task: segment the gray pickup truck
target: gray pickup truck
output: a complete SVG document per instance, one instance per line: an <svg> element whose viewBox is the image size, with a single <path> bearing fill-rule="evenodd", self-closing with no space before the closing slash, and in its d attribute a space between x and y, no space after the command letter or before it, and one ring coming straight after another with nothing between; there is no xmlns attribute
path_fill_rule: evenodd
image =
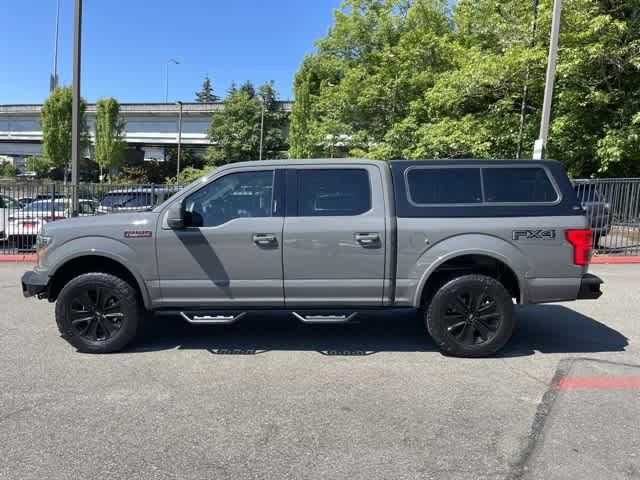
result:
<svg viewBox="0 0 640 480"><path fill-rule="evenodd" d="M422 314L428 331L442 352L462 356L483 356L495 353L510 339L514 326L514 302L525 304L599 298L601 279L587 273L591 252L591 229L561 164L554 161L384 161L343 159L246 162L227 165L196 181L151 211L86 218L74 218L47 224L37 238L38 265L22 277L23 294L57 301L55 315L61 335L80 351L102 353L120 350L132 341L144 320L157 315L177 315L194 324L226 324L236 322L250 312L269 310L287 311L304 323L344 324L373 310L414 309Z"/></svg>

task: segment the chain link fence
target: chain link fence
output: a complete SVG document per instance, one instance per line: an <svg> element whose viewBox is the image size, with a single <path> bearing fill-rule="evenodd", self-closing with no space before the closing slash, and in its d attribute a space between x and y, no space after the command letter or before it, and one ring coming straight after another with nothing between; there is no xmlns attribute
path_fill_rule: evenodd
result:
<svg viewBox="0 0 640 480"><path fill-rule="evenodd" d="M640 178L618 178L614 179L578 179L573 181L576 193L590 221L594 240L594 248L597 254L640 255ZM0 254L33 252L36 234L45 223L71 217L73 185L60 183L0 183ZM146 210L154 207L178 191L181 187L174 185L147 185L82 183L78 186L79 216L99 215Z"/></svg>

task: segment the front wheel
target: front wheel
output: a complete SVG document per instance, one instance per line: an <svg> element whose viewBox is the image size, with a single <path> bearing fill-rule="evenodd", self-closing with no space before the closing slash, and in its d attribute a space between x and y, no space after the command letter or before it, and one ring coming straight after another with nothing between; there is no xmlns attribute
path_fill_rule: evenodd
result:
<svg viewBox="0 0 640 480"><path fill-rule="evenodd" d="M80 351L88 353L108 353L122 350L136 335L143 312L135 289L121 278L105 273L86 273L75 278L65 285L58 297L55 311L57 324L62 337Z"/></svg>
<svg viewBox="0 0 640 480"><path fill-rule="evenodd" d="M512 335L514 324L514 305L510 294L500 282L486 275L470 274L452 279L439 288L425 309L426 325L431 336L444 353L456 356L469 357L479 357L492 355L502 348Z"/></svg>

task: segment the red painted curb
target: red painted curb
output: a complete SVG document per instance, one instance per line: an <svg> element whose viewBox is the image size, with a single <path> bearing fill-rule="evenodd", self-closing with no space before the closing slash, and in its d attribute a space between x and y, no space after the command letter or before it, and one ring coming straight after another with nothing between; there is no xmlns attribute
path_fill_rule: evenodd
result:
<svg viewBox="0 0 640 480"><path fill-rule="evenodd" d="M0 254L0 263L5 262L23 262L36 263L36 254Z"/></svg>
<svg viewBox="0 0 640 480"><path fill-rule="evenodd" d="M625 256L603 255L598 255L591 258L591 264L640 264L640 256Z"/></svg>
<svg viewBox="0 0 640 480"><path fill-rule="evenodd" d="M593 376L591 377L565 377L561 379L558 385L558 388L563 389L583 389L606 388L640 388L640 377L636 376Z"/></svg>

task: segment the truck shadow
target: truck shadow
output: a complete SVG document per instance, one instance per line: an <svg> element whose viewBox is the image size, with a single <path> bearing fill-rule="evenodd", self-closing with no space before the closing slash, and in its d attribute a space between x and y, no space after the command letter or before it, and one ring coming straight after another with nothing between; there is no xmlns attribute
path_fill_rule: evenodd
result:
<svg viewBox="0 0 640 480"><path fill-rule="evenodd" d="M305 325L284 314L266 313L249 315L238 324L226 326L193 326L177 318L158 317L150 320L146 330L127 352L131 353L179 349L203 349L217 355L253 355L270 351L316 351L323 355L344 356L361 356L384 352L438 352L434 343L426 333L421 320L414 314L383 313L363 316L359 322L345 325ZM594 319L560 305L540 305L517 308L517 325L512 339L500 353L500 357L526 356L536 353L588 353L624 351L628 344L627 338L619 332Z"/></svg>

